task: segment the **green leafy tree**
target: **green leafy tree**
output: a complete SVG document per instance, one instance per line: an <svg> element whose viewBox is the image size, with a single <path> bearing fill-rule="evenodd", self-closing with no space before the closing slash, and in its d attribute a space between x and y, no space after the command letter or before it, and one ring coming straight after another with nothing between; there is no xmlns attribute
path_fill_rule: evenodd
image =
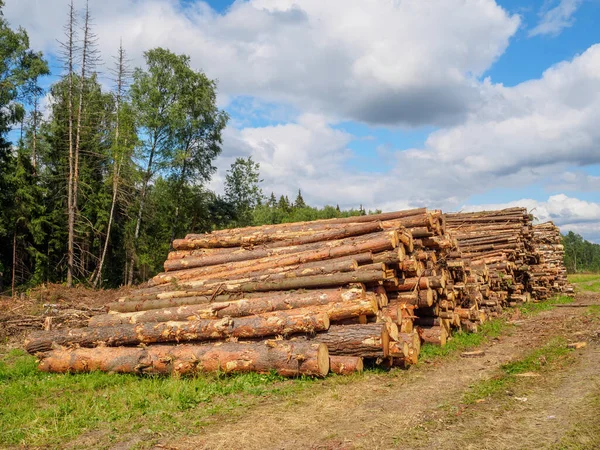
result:
<svg viewBox="0 0 600 450"><path fill-rule="evenodd" d="M168 167L171 162L173 149L175 145L175 137L174 126L180 109L178 87L182 80L176 75L183 71L189 64L189 58L184 55L177 55L165 49L155 48L144 53L146 69L136 68L133 75L133 83L131 87L131 95L133 108L136 116L140 135L144 137L140 143L137 157L141 162L143 172L133 235L132 249L127 270L127 285L131 285L133 281L138 239L145 210L149 184L156 173Z"/></svg>
<svg viewBox="0 0 600 450"><path fill-rule="evenodd" d="M564 248L564 258L565 266L570 273L585 272L600 272L600 245L588 241L578 234L570 231L562 237L562 241Z"/></svg>
<svg viewBox="0 0 600 450"><path fill-rule="evenodd" d="M176 113L173 128L175 148L170 168L171 176L175 180L173 203L175 207L172 222L170 242L174 239L177 232L185 230L181 227L179 218L180 214L179 200L185 187L193 184L199 187L209 180L216 170L213 164L214 160L221 152L222 132L226 125L229 116L223 111L219 110L216 104L216 85L215 81L208 79L204 73L191 69L188 64L177 66L178 70L177 75L179 88Z"/></svg>
<svg viewBox="0 0 600 450"><path fill-rule="evenodd" d="M261 204L263 196L260 186L261 181L259 172L260 164L252 160L252 156L247 158L237 158L228 171L226 175L225 188L226 200L232 204L236 212L236 226L243 226L249 225L252 221L251 210Z"/></svg>

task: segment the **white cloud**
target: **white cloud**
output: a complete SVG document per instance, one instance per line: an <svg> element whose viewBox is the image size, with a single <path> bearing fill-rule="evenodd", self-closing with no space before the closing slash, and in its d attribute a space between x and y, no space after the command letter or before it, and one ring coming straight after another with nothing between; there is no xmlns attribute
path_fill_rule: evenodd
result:
<svg viewBox="0 0 600 450"><path fill-rule="evenodd" d="M530 213L534 215L538 223L549 221L553 221L556 225L560 227L562 234L571 231L581 234L587 239L600 244L600 203L593 202L589 202L568 196L564 194L557 194L549 197L547 201L538 201L531 199L522 199L501 204L473 205L464 206L461 210L466 212L469 211L477 211L493 209L499 209L517 206L526 207Z"/></svg>
<svg viewBox="0 0 600 450"><path fill-rule="evenodd" d="M557 176L551 186L556 190L561 191L600 192L600 176L596 176L588 174L582 171L567 171Z"/></svg>
<svg viewBox="0 0 600 450"><path fill-rule="evenodd" d="M548 69L541 78L508 88L479 78L505 50L521 19L510 15L491 0L379 0L368 3L360 0L239 0L221 15L200 1L183 8L178 0L105 0L91 3L104 59L108 61L122 39L134 63L140 65L143 50L160 45L191 56L193 65L219 81L220 102L262 116L274 115L285 122L298 115L295 121L273 126L254 126L246 120L233 123L224 134L224 153L217 162L220 170L210 186L218 190L229 164L238 156L252 155L261 165L265 193L294 195L299 187L310 204L338 203L343 207L381 208L387 210L417 206L441 207L447 211L465 203L471 194L481 194L492 187L524 187L580 166L600 163L600 45L592 46L581 55ZM353 153L347 148L354 137L333 126L344 119L388 126L430 124L444 127L431 134L422 148L403 150L380 149L381 173L368 173L352 166ZM66 15L67 0L8 0L4 11L9 22L27 27L35 47L55 52ZM567 24L573 15L567 7L577 4L563 1L555 14L548 11L548 23ZM575 221L568 226L592 226Z"/></svg>
<svg viewBox="0 0 600 450"><path fill-rule="evenodd" d="M285 102L306 112L379 124L453 124L481 102L478 78L503 53L520 22L518 15L511 16L492 0L379 0L367 3L362 0L259 0L237 1L223 14L218 14L201 1L184 8L176 0L105 0L91 3L104 59L115 53L120 37L136 63L140 64L142 51L155 46L165 46L175 51L190 54L194 65L205 70L210 77L218 79L220 91L224 96L249 95L268 101ZM30 32L33 45L48 51L56 51L67 9L67 0L9 0L5 8L6 15L11 23L24 25Z"/></svg>
<svg viewBox="0 0 600 450"><path fill-rule="evenodd" d="M490 187L513 186L524 186L564 171L567 167L600 164L600 129L597 125L600 120L600 45L595 45L569 62L563 62L547 70L539 80L532 80L510 88L499 85L489 85L487 101L477 113L472 114L463 124L438 130L429 136L423 149L417 149L399 155L406 165L419 168L418 173L439 175L441 167L441 187L460 197L465 196L476 190L480 193Z"/></svg>
<svg viewBox="0 0 600 450"><path fill-rule="evenodd" d="M529 36L546 35L556 36L564 29L572 26L575 20L572 15L577 11L583 0L559 0L558 4L552 8L547 8L552 2L546 1L545 5L540 14L540 19L537 25L528 32Z"/></svg>
<svg viewBox="0 0 600 450"><path fill-rule="evenodd" d="M353 137L334 129L323 117L306 116L297 123L273 127L245 128L226 138L229 154L253 154L263 170L266 191L292 195L300 186L306 194L305 198L314 204L339 202L341 206L357 206L361 203L368 207L388 210L412 206L439 207L446 210L458 207L474 194L482 194L490 188L507 187L518 188L563 174L567 167L600 164L600 58L600 45L596 45L571 61L559 64L547 70L542 77L510 88L487 83L487 100L478 112L471 114L464 124L442 129L431 134L423 148L381 153L383 171L376 174L350 170L347 164L352 156L347 147Z"/></svg>

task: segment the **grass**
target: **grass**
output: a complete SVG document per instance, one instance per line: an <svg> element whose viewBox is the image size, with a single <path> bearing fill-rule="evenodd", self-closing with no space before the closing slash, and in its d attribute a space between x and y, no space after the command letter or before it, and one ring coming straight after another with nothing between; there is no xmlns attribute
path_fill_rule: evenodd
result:
<svg viewBox="0 0 600 450"><path fill-rule="evenodd" d="M586 397L583 407L576 412L575 423L571 428L553 448L560 450L591 450L600 448L600 422L597 418L597 412L600 411L600 389L597 388Z"/></svg>
<svg viewBox="0 0 600 450"><path fill-rule="evenodd" d="M528 372L539 373L560 369L574 360L571 356L572 350L566 347L566 340L563 338L554 338L549 343L542 347L534 350L524 357L501 366L501 374L490 379L484 380L472 386L470 390L465 394L463 400L465 404L471 404L483 399L502 394L517 383L518 379L516 375Z"/></svg>
<svg viewBox="0 0 600 450"><path fill-rule="evenodd" d="M600 317L600 305L592 305L587 308L587 313L592 316L599 317Z"/></svg>
<svg viewBox="0 0 600 450"><path fill-rule="evenodd" d="M220 375L178 379L169 377L140 377L133 375L109 374L97 372L79 375L42 373L37 370L35 358L19 350L13 350L0 359L0 445L25 445L49 447L58 447L87 431L99 429L108 434L107 441L114 441L117 437L136 432L143 432L151 435L167 431L182 432L197 430L213 415L242 409L265 397L276 395L283 396L299 392L315 381L305 378L286 380L276 375L245 374L232 376Z"/></svg>
<svg viewBox="0 0 600 450"><path fill-rule="evenodd" d="M37 371L35 358L19 350L13 350L0 356L0 447L23 445L58 448L88 432L100 435L97 440L107 446L132 435L144 435L147 446L162 433L185 434L195 432L218 415L233 416L267 398L281 398L295 396L319 381L307 378L288 380L276 375L247 374L230 376L222 375L204 375L182 379L166 377L140 377L135 375L96 373L84 374L50 374ZM422 347L420 362L431 362L472 349L504 333L511 327L503 317L485 322L478 333L456 333L444 348L427 344ZM469 394L472 401L498 392L510 382L518 371L541 370L542 357L551 362L565 355L551 346L539 354L533 353L527 360L506 365L501 376L480 385ZM555 305L572 301L570 297L558 297L542 303L530 303L518 308L525 314L534 314L551 308ZM326 382L333 384L350 384L361 376L331 377ZM600 314L600 307L590 307L590 314Z"/></svg>
<svg viewBox="0 0 600 450"><path fill-rule="evenodd" d="M438 359L458 354L460 352L467 351L479 346L488 340L500 336L509 326L503 318L498 318L486 322L480 327L480 331L477 333L459 332L454 334L444 347L426 343L421 348L421 352L419 356L419 363L430 363Z"/></svg>
<svg viewBox="0 0 600 450"><path fill-rule="evenodd" d="M526 315L534 315L539 313L545 311L553 309L555 305L562 304L568 304L574 302L574 298L567 296L557 296L541 302L530 302L524 304L518 307L522 314Z"/></svg>
<svg viewBox="0 0 600 450"><path fill-rule="evenodd" d="M584 274L569 274L567 277L569 282L577 284L580 283L598 280L600 280L600 273L586 273Z"/></svg>
<svg viewBox="0 0 600 450"><path fill-rule="evenodd" d="M578 289L589 292L600 292L600 274L571 274L567 276L570 283L576 284Z"/></svg>

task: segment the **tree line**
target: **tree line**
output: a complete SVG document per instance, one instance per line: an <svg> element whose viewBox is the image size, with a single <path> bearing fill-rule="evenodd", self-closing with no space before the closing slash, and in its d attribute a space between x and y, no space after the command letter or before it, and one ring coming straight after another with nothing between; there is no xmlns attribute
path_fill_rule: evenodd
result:
<svg viewBox="0 0 600 450"><path fill-rule="evenodd" d="M163 48L148 49L144 54L145 67L131 68L122 44L115 52L111 64L102 65L89 7L78 13L72 0L68 6L60 46L61 74L47 90L42 89L40 81L51 73L43 53L31 50L26 29L12 29L2 14L4 3L0 0L0 293L47 282L82 283L95 287L113 287L142 281L160 271L173 239L219 228L347 216L367 213L362 209L341 211L339 207L314 208L305 204L300 191L292 202L285 196L265 196L260 187L260 166L250 157L237 159L226 173L225 195L219 195L206 187L216 171L214 162L222 150L222 134L229 117L216 103L217 83L191 66L190 58ZM99 70L107 67L112 86L108 89L101 83ZM45 112L41 107L44 98L47 104Z"/></svg>
<svg viewBox="0 0 600 450"><path fill-rule="evenodd" d="M565 252L564 257L565 265L569 273L588 272L593 272L600 273L600 245L588 241L578 234L570 231L565 235L563 235L562 240Z"/></svg>

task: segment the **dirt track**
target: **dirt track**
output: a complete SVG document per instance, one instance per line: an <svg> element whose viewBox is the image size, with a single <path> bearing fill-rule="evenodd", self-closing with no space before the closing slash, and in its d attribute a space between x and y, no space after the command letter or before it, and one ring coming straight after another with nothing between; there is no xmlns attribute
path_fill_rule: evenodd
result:
<svg viewBox="0 0 600 450"><path fill-rule="evenodd" d="M529 318L515 318L515 324L507 334L483 346L485 357L467 359L458 357L430 366L397 372L397 376L375 375L352 381L317 385L304 396L283 402L266 401L233 417L216 417L195 436L174 436L164 439L157 448L190 449L204 448L213 449L243 448L248 449L453 448L481 449L536 448L595 448L597 436L580 436L579 425L586 430L589 420L596 421L600 396L600 320L581 307L558 307ZM573 352L573 364L524 384L521 388L528 396L516 398L509 392L506 397L467 406L463 404L464 395L474 383L496 376L502 364L522 357L533 349L542 346L558 335L570 341L588 341L587 347ZM599 294L580 294L575 303L600 303ZM557 443L574 433L577 446Z"/></svg>

